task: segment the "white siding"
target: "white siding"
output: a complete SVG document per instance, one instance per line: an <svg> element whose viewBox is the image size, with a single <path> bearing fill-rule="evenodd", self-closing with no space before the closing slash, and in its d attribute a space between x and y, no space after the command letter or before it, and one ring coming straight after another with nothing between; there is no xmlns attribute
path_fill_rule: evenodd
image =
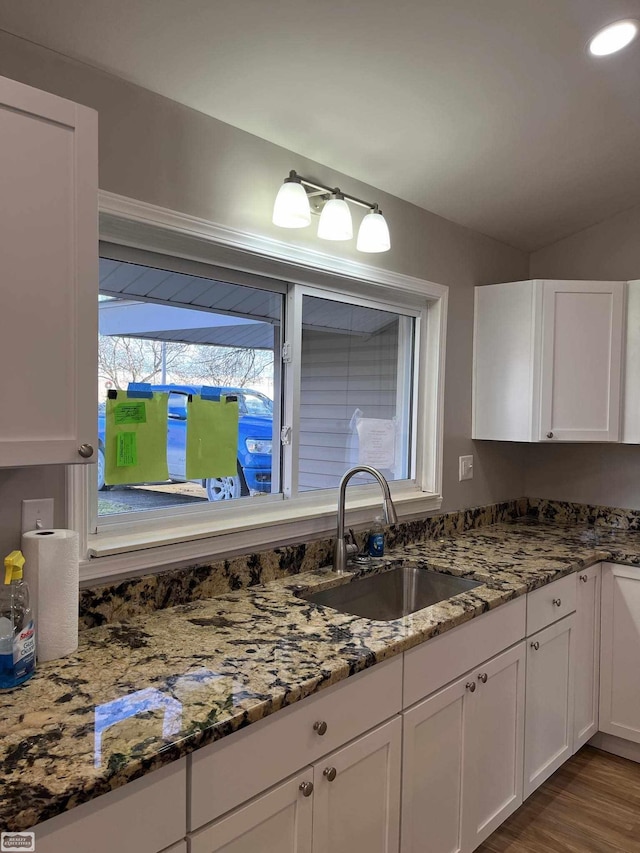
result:
<svg viewBox="0 0 640 853"><path fill-rule="evenodd" d="M358 407L366 418L392 419L396 414L398 363L398 323L394 320L388 327L372 335L355 335L306 329L303 333L301 378L299 487L301 491L336 487L343 473L358 461L357 438L351 434L350 420ZM383 471L390 478L394 477L390 471Z"/></svg>

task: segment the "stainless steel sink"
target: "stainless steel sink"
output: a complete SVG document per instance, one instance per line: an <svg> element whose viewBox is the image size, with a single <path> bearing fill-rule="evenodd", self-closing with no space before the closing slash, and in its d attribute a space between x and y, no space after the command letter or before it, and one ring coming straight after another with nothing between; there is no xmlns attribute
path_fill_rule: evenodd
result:
<svg viewBox="0 0 640 853"><path fill-rule="evenodd" d="M342 612L375 620L388 621L402 617L481 585L481 583L458 577L409 566L401 566L394 569L352 581L341 586L322 591L301 593L300 597L310 602L326 606Z"/></svg>

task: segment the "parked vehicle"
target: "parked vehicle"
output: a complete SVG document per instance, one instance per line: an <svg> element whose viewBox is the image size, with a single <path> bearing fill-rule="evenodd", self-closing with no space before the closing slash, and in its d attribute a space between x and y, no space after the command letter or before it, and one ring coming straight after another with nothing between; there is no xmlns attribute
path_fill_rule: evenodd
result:
<svg viewBox="0 0 640 853"><path fill-rule="evenodd" d="M211 478L201 481L210 501L229 500L257 492L271 493L273 402L260 392L245 388L219 387L214 389L222 394L238 396L239 418L237 464L237 474L231 477ZM151 385L151 391L169 392L167 458L170 482L186 482L186 418L187 394L200 394L202 386L179 385ZM98 490L109 489L104 481L105 406L101 404L98 411L98 432L99 438L98 461Z"/></svg>

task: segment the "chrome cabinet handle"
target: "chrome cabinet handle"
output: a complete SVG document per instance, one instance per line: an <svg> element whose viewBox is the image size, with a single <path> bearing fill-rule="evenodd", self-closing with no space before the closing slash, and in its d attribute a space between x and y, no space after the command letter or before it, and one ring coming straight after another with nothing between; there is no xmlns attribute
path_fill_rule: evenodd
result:
<svg viewBox="0 0 640 853"><path fill-rule="evenodd" d="M588 582L588 576L586 575L580 575L579 578L580 581L586 583Z"/></svg>
<svg viewBox="0 0 640 853"><path fill-rule="evenodd" d="M309 797L313 793L314 787L313 783L308 781L300 783L299 789L302 793L304 797Z"/></svg>
<svg viewBox="0 0 640 853"><path fill-rule="evenodd" d="M546 434L546 437L550 439L553 438L553 431L552 433L551 431Z"/></svg>
<svg viewBox="0 0 640 853"><path fill-rule="evenodd" d="M313 726L314 731L320 736L325 735L328 727L326 721L316 721Z"/></svg>
<svg viewBox="0 0 640 853"><path fill-rule="evenodd" d="M538 650L539 650L540 645L538 641L536 641L530 643L531 648L532 648L537 651Z"/></svg>
<svg viewBox="0 0 640 853"><path fill-rule="evenodd" d="M554 605L560 607L562 603L560 598L554 598L552 602L553 604Z"/></svg>
<svg viewBox="0 0 640 853"><path fill-rule="evenodd" d="M465 686L467 687L465 688L471 692L471 693L475 692L476 688L476 683L474 682L467 682Z"/></svg>
<svg viewBox="0 0 640 853"><path fill-rule="evenodd" d="M84 458L91 458L94 453L94 447L90 444L84 443L79 446L78 451L79 455Z"/></svg>
<svg viewBox="0 0 640 853"><path fill-rule="evenodd" d="M330 782L334 781L337 775L337 771L335 767L328 767L324 769L323 774L327 779Z"/></svg>
<svg viewBox="0 0 640 853"><path fill-rule="evenodd" d="M478 680L482 682L483 684L487 682L488 678L488 674L486 673L482 673L478 675Z"/></svg>

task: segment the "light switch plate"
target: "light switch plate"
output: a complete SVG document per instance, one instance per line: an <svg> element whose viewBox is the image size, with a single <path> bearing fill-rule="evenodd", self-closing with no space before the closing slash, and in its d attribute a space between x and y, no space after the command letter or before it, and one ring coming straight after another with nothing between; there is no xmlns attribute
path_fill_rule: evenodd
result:
<svg viewBox="0 0 640 853"><path fill-rule="evenodd" d="M473 479L473 455L459 456L459 479L460 481Z"/></svg>
<svg viewBox="0 0 640 853"><path fill-rule="evenodd" d="M44 499L22 500L22 533L37 529L49 529L53 528L54 520L54 498L48 498Z"/></svg>

